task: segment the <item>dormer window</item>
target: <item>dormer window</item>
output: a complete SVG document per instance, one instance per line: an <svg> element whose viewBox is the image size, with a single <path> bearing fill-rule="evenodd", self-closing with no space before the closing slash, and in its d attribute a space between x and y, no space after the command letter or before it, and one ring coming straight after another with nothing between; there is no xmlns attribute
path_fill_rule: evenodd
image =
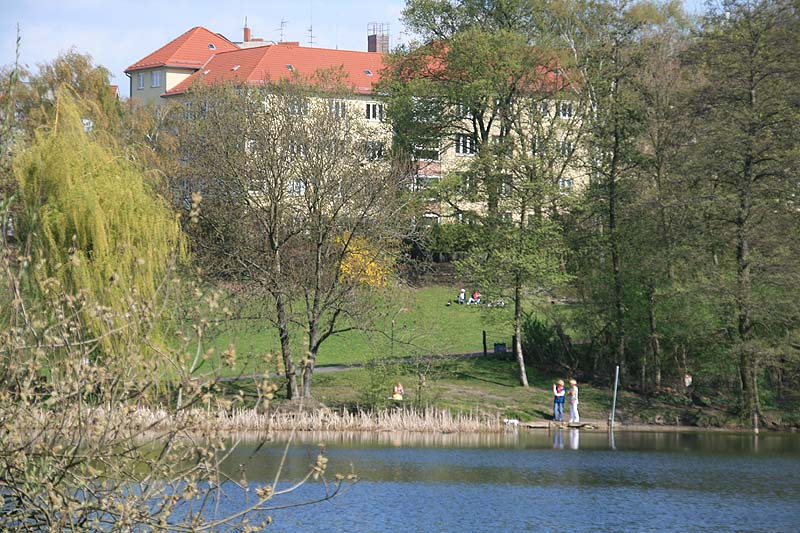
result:
<svg viewBox="0 0 800 533"><path fill-rule="evenodd" d="M286 67L289 71L295 71L295 67L291 64L287 64Z"/></svg>
<svg viewBox="0 0 800 533"><path fill-rule="evenodd" d="M216 48L215 44L211 43L208 44L208 49L212 50L216 50Z"/></svg>
<svg viewBox="0 0 800 533"><path fill-rule="evenodd" d="M240 67L240 65L236 65L231 68L231 71L237 71Z"/></svg>
<svg viewBox="0 0 800 533"><path fill-rule="evenodd" d="M373 74L373 72L369 69L365 69L364 72L367 76L372 76Z"/></svg>
<svg viewBox="0 0 800 533"><path fill-rule="evenodd" d="M202 71L203 75L206 75L210 73L210 70L206 69L208 70L204 70L203 73Z"/></svg>

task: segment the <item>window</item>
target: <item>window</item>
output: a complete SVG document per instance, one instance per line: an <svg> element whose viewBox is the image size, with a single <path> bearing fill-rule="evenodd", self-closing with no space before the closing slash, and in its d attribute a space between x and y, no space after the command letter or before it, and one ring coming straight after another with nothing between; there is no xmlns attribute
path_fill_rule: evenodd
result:
<svg viewBox="0 0 800 533"><path fill-rule="evenodd" d="M372 161L380 159L384 156L385 143L381 141L367 141L365 145L365 155L366 159Z"/></svg>
<svg viewBox="0 0 800 533"><path fill-rule="evenodd" d="M573 107L571 102L567 102L561 101L558 106L559 112L559 116L563 119L567 119L573 117Z"/></svg>
<svg viewBox="0 0 800 533"><path fill-rule="evenodd" d="M476 177L472 175L464 173L466 174L462 174L461 192L467 200L476 200L478 192L478 181Z"/></svg>
<svg viewBox="0 0 800 533"><path fill-rule="evenodd" d="M500 178L499 191L498 191L501 196L507 196L511 194L512 190L512 176L504 174Z"/></svg>
<svg viewBox="0 0 800 533"><path fill-rule="evenodd" d="M461 211L456 214L456 219L458 223L469 225L474 225L477 221L475 215L471 213Z"/></svg>
<svg viewBox="0 0 800 533"><path fill-rule="evenodd" d="M309 105L307 99L297 97L290 99L289 104L289 110L292 115L299 116L303 116L308 113Z"/></svg>
<svg viewBox="0 0 800 533"><path fill-rule="evenodd" d="M546 155L548 148L548 141L547 137L540 136L539 134L534 134L531 139L531 151L532 155Z"/></svg>
<svg viewBox="0 0 800 533"><path fill-rule="evenodd" d="M572 190L573 186L573 179L569 178L562 178L560 179L559 180L559 188L563 191L568 191Z"/></svg>
<svg viewBox="0 0 800 533"><path fill-rule="evenodd" d="M151 74L151 86L154 87L160 87L161 85L161 75L160 77L161 72L159 71L152 71Z"/></svg>
<svg viewBox="0 0 800 533"><path fill-rule="evenodd" d="M464 134L457 134L455 141L455 148L456 154L465 155L471 155L475 153L475 141L473 136Z"/></svg>
<svg viewBox="0 0 800 533"><path fill-rule="evenodd" d="M306 186L305 182L299 179L293 179L288 182L287 186L288 190L291 194L298 195L304 195L306 191Z"/></svg>
<svg viewBox="0 0 800 533"><path fill-rule="evenodd" d="M293 140L289 142L289 153L293 156L302 156L306 154L306 146L304 143Z"/></svg>
<svg viewBox="0 0 800 533"><path fill-rule="evenodd" d="M429 212L424 214L420 222L422 227L430 227L434 226L439 225L440 220L440 216L438 214Z"/></svg>
<svg viewBox="0 0 800 533"><path fill-rule="evenodd" d="M469 107L465 104L456 104L456 113L457 117L464 118L466 119L471 118L471 113Z"/></svg>
<svg viewBox="0 0 800 533"><path fill-rule="evenodd" d="M418 175L416 178L416 186L417 190L422 191L427 189L437 184L441 181L441 177L437 175Z"/></svg>
<svg viewBox="0 0 800 533"><path fill-rule="evenodd" d="M329 100L329 111L334 117L342 118L346 116L347 107L346 106L346 102L342 100Z"/></svg>
<svg viewBox="0 0 800 533"><path fill-rule="evenodd" d="M137 83L138 81L137 87L139 90L144 89L144 83L145 75L142 71L137 74Z"/></svg>
<svg viewBox="0 0 800 533"><path fill-rule="evenodd" d="M382 120L383 116L383 104L372 102L366 104L366 116L367 120L377 121Z"/></svg>
<svg viewBox="0 0 800 533"><path fill-rule="evenodd" d="M572 154L573 150L573 146L571 141L565 140L560 142L560 152L563 157L568 157Z"/></svg>
<svg viewBox="0 0 800 533"><path fill-rule="evenodd" d="M426 143L414 146L414 155L417 160L432 161L440 161L440 148L438 143Z"/></svg>
<svg viewBox="0 0 800 533"><path fill-rule="evenodd" d="M539 112L542 116L547 116L549 113L549 104L547 100L543 100L538 104L538 108Z"/></svg>

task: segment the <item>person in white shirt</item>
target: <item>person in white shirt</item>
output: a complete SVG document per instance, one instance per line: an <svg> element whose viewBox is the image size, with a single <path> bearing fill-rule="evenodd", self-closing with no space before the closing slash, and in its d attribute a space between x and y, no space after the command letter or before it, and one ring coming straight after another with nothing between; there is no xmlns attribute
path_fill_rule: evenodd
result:
<svg viewBox="0 0 800 533"><path fill-rule="evenodd" d="M570 398L570 423L578 423L580 420L578 408L579 401L578 400L578 389L576 380L570 378L570 388L569 392Z"/></svg>

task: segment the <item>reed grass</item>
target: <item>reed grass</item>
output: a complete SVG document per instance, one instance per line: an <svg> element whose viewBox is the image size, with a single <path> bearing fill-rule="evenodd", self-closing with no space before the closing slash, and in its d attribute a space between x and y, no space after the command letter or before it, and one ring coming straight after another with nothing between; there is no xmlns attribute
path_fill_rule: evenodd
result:
<svg viewBox="0 0 800 533"><path fill-rule="evenodd" d="M384 431L432 433L489 432L502 432L507 429L498 416L472 412L452 413L448 410L430 407L419 410L401 408L376 411L358 410L354 412L346 410L336 411L325 408L310 410L260 412L254 409L214 410L190 409L174 415L164 410L140 407L127 415L131 426L166 430L176 423L186 425L187 421L196 421L198 428L211 426L218 431L242 432L295 431L347 431L380 432Z"/></svg>

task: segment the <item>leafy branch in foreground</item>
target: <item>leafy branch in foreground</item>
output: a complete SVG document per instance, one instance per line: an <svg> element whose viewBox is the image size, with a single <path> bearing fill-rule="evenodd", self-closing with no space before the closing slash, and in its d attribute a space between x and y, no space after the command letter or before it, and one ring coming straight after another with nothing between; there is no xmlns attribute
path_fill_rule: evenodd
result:
<svg viewBox="0 0 800 533"><path fill-rule="evenodd" d="M270 521L269 510L333 498L352 476L337 476L329 486L323 454L294 485L276 490L279 474L272 483L250 488L257 497L232 511L219 511L218 502L243 487L223 472L222 464L237 444L200 406L211 404L234 410L242 398L217 396L223 364L235 365L235 356L223 357L219 363L199 364L199 358L214 361L213 352L202 351L205 331L217 321L216 297L182 281L175 268L180 252L178 232L168 233L163 241L126 234L125 222L137 216L155 216L133 200L136 195L161 209L141 181L123 186L129 200L116 202L93 196L93 177L104 176L114 183L114 172L133 181L136 170L121 163L115 151L80 129L79 115L61 107L60 123L42 135L42 143L20 157L18 171L31 181L23 194L30 217L20 222L19 241L0 240L0 531L148 531L258 531ZM301 485L322 479L321 495L302 502L283 499ZM258 386L257 408L265 409L275 388L266 377ZM188 292L190 309L183 314L171 309ZM74 155L54 135L69 131ZM11 199L1 199L0 219L5 220L12 206ZM128 277L119 274L125 266L133 268ZM60 193L77 193L70 203ZM156 414L148 419L140 415L142 409ZM58 149L45 154L49 141ZM112 195L112 186L99 188ZM146 254L160 252L158 260ZM169 384L177 381L177 394Z"/></svg>

